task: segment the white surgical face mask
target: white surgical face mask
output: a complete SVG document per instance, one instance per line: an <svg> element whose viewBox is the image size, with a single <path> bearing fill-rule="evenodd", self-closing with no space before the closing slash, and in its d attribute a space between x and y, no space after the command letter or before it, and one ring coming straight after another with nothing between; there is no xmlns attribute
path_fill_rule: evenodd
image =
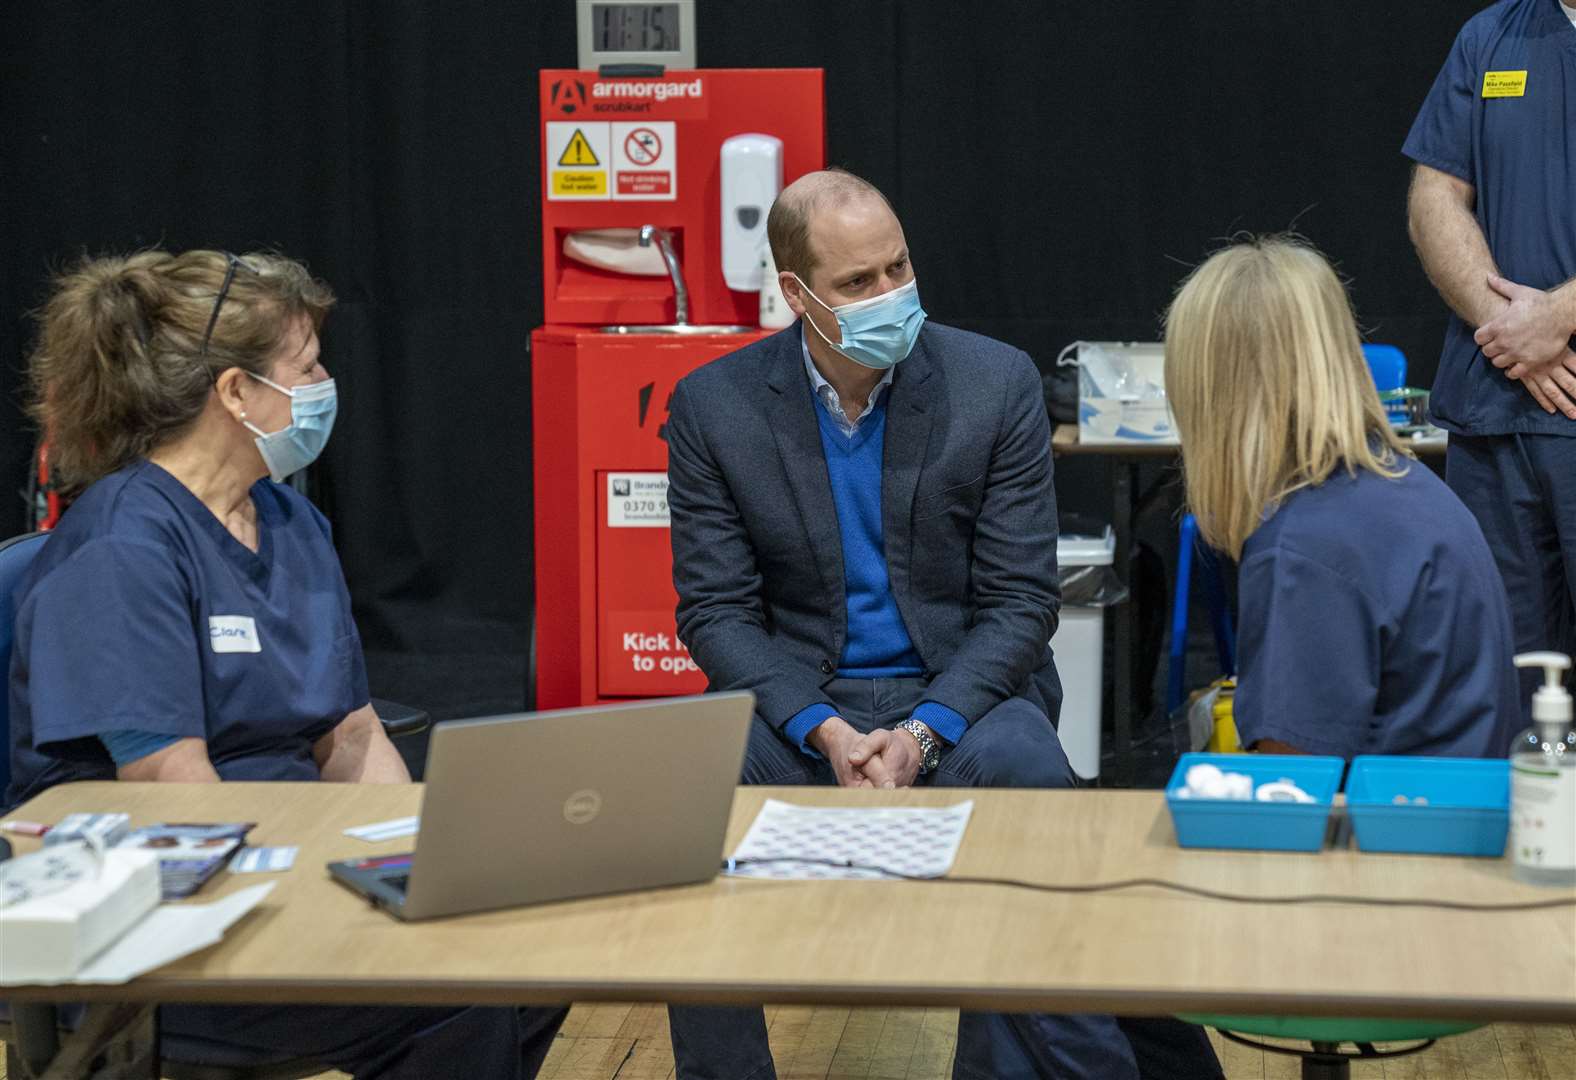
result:
<svg viewBox="0 0 1576 1080"><path fill-rule="evenodd" d="M916 279L877 297L850 303L834 308L819 299L795 273L795 279L809 296L835 316L841 333L841 344L833 344L810 319L810 324L828 345L853 362L878 370L890 369L909 355L927 316L919 303Z"/></svg>
<svg viewBox="0 0 1576 1080"><path fill-rule="evenodd" d="M291 398L291 422L277 432L267 433L243 418L242 422L256 437L254 441L274 482L283 482L287 477L311 464L321 453L330 435L337 413L337 389L333 378L292 388L285 387L255 373L246 372L254 379Z"/></svg>

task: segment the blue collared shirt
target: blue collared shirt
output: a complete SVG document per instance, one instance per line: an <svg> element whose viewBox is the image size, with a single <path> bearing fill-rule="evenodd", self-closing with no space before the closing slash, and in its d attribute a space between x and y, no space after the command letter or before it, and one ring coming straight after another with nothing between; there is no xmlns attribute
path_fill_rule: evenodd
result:
<svg viewBox="0 0 1576 1080"><path fill-rule="evenodd" d="M888 368L883 377L871 391L864 410L858 417L850 419L843 408L836 390L821 374L814 363L801 325L801 345L806 370L817 398L845 436L851 437L876 408L880 398L892 382L896 367Z"/></svg>

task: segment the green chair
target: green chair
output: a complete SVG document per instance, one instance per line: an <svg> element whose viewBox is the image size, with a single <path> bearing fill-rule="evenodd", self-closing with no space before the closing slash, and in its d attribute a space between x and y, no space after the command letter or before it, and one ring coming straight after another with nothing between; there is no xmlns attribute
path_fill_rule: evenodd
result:
<svg viewBox="0 0 1576 1080"><path fill-rule="evenodd" d="M1261 1016L1231 1016L1204 1014L1181 1014L1181 1020L1217 1029L1227 1039L1262 1051L1301 1057L1303 1080L1348 1080L1352 1060L1369 1060L1403 1056L1425 1050L1439 1038L1468 1032L1484 1026L1480 1023L1418 1020L1387 1020ZM1309 1041L1310 1050L1270 1044L1251 1039L1245 1035ZM1378 1050L1376 1042L1413 1042L1417 1043L1397 1050ZM1354 1044L1357 1052L1345 1052L1340 1048L1347 1043Z"/></svg>

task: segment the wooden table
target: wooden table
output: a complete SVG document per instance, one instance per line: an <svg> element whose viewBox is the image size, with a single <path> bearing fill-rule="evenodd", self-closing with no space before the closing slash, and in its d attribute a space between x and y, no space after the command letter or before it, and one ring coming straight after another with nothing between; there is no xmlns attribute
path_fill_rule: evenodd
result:
<svg viewBox="0 0 1576 1080"><path fill-rule="evenodd" d="M1122 584L1132 588L1131 561L1134 522L1142 506L1172 482L1181 483L1181 454L1179 445L1152 443L1097 444L1080 442L1077 424L1058 424L1052 435L1052 454L1102 458L1110 467L1116 552L1113 567ZM1113 613L1114 625L1112 656L1113 684L1113 766L1107 779L1116 786L1129 786L1133 781L1132 728L1135 713L1137 606L1130 599ZM1437 469L1445 454L1445 440L1409 441L1409 445L1419 457ZM1144 465L1168 465L1174 467L1143 490L1138 470Z"/></svg>
<svg viewBox="0 0 1576 1080"><path fill-rule="evenodd" d="M1143 888L1095 895L1053 895L997 886L898 882L775 882L722 878L704 885L402 924L330 881L322 866L329 859L410 849L410 838L372 845L341 835L340 829L418 812L421 788L307 784L174 785L95 783L58 787L18 810L17 817L50 822L70 811L128 810L135 826L164 820L257 821L253 843L301 845L295 869L281 875L222 875L204 890L203 899L273 878L279 887L221 943L123 986L10 989L4 996L26 1000L384 1003L530 1003L604 1000L922 1005L992 1009L1155 1014L1190 1011L1576 1022L1576 908L1492 914L1344 906L1232 904ZM1490 902L1573 895L1518 884L1504 861L1326 852L1316 855L1181 850L1159 793L1128 791L900 791L740 788L727 840L731 851L767 795L810 804L946 805L972 794L976 807L954 873L1069 883L1149 876L1253 895L1312 892Z"/></svg>

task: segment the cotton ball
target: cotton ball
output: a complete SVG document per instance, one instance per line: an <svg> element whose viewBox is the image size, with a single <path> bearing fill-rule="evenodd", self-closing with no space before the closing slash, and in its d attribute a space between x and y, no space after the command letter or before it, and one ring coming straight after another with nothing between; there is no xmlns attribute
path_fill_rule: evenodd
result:
<svg viewBox="0 0 1576 1080"><path fill-rule="evenodd" d="M1251 800L1253 791L1252 781L1249 776L1235 772L1225 773L1212 764L1202 763L1190 767L1186 774L1187 787L1181 790L1188 792L1188 797L1214 799Z"/></svg>
<svg viewBox="0 0 1576 1080"><path fill-rule="evenodd" d="M1223 775L1223 797L1238 800L1251 800L1253 796L1253 782L1251 777L1245 774L1233 772Z"/></svg>
<svg viewBox="0 0 1576 1080"><path fill-rule="evenodd" d="M1222 786L1223 775L1220 769L1212 764L1202 763L1190 767L1186 774L1186 787L1201 796L1216 797L1213 793Z"/></svg>

